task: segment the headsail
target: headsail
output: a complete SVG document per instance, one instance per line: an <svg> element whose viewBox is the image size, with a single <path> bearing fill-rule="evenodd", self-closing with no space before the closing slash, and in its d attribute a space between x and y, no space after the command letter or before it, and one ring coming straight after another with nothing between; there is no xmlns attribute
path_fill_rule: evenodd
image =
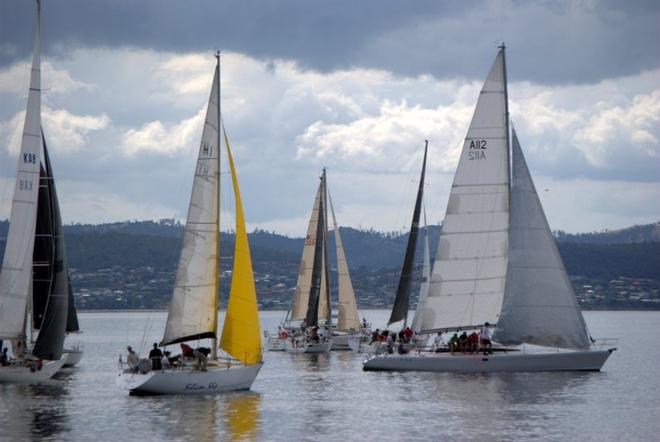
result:
<svg viewBox="0 0 660 442"><path fill-rule="evenodd" d="M320 298L327 295L328 289L326 269L324 267L324 261L328 261L325 257L325 232L327 231L325 217L324 195L325 191L324 183L325 173L321 179L320 190L321 188L321 197L319 203L317 227L315 237L315 243L311 279L307 309L305 320L307 326L317 326L319 321L319 310ZM322 281L324 272L326 277L325 291L322 291Z"/></svg>
<svg viewBox="0 0 660 442"><path fill-rule="evenodd" d="M413 319L412 328L415 332L421 332L422 319L427 311L427 307L426 307L428 295L430 277L431 273L429 236L428 227L426 217L426 213L424 210L424 219L423 242L424 249L423 252L423 263L422 278L418 302Z"/></svg>
<svg viewBox="0 0 660 442"><path fill-rule="evenodd" d="M34 238L39 187L42 142L40 104L41 83L40 78L40 10L38 6L36 30L28 98L20 151L18 158L18 166L11 211L9 227L0 277L0 339L12 339L23 338L25 333L25 317L32 279Z"/></svg>
<svg viewBox="0 0 660 442"><path fill-rule="evenodd" d="M333 224L337 257L338 289L338 319L337 330L351 330L360 331L362 328L362 324L359 319L356 300L345 255L344 248L337 223L332 200L328 192L329 205L330 206Z"/></svg>
<svg viewBox="0 0 660 442"><path fill-rule="evenodd" d="M219 182L219 145L218 141L219 127L219 64L215 71L197 161L180 258L177 267L174 292L169 307L165 331L161 346L200 338L215 338L217 333L218 274L217 261L219 251L218 236L219 221L218 212Z"/></svg>
<svg viewBox="0 0 660 442"><path fill-rule="evenodd" d="M251 257L242 204L236 172L227 136L225 131L224 137L228 161L231 174L235 198L236 222L236 232L231 286L221 339L221 348L235 358L247 364L254 364L261 361L261 342L257 300Z"/></svg>
<svg viewBox="0 0 660 442"><path fill-rule="evenodd" d="M591 345L584 320L539 199L516 135L513 130L512 147L512 179L510 205L510 233L509 256L506 287L501 315L497 325L494 338L499 342L509 345L528 343L552 347L586 349Z"/></svg>
<svg viewBox="0 0 660 442"><path fill-rule="evenodd" d="M312 283L312 277L315 251L317 240L318 221L322 187L320 182L319 184L311 214L302 255L292 309L290 318L293 320L302 320L306 318L310 291Z"/></svg>
<svg viewBox="0 0 660 442"><path fill-rule="evenodd" d="M413 215L407 246L396 295L388 325L403 320L406 325L409 308L410 289L413 273L413 267L419 229L419 223L422 203L428 145L428 141L426 141L424 151L422 170Z"/></svg>
<svg viewBox="0 0 660 442"><path fill-rule="evenodd" d="M40 329L33 351L34 355L45 359L54 360L61 358L64 343L67 321L70 285L69 283L67 257L59 206L55 184L45 139L42 132L43 146L43 164L36 227L35 231L36 236L33 255L36 266L38 258L41 264L47 264L35 268L33 278L33 315L39 320L34 322L34 328ZM39 313L44 315L37 316L37 305L39 305Z"/></svg>
<svg viewBox="0 0 660 442"><path fill-rule="evenodd" d="M448 202L431 279L427 302L428 314L423 317L421 329L426 330L477 326L487 322L496 323L500 312L505 282L508 248L508 148L504 48L498 54L482 89L464 144Z"/></svg>

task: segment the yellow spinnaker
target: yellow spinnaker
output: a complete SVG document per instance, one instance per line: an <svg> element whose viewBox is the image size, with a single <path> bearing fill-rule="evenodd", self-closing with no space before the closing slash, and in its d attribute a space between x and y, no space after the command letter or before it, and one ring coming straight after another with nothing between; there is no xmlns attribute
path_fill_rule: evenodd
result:
<svg viewBox="0 0 660 442"><path fill-rule="evenodd" d="M224 136L232 180L235 198L236 226L235 245L231 286L226 314L221 339L221 348L233 357L249 365L261 362L261 338L255 285L249 246L237 177L231 152L226 133Z"/></svg>

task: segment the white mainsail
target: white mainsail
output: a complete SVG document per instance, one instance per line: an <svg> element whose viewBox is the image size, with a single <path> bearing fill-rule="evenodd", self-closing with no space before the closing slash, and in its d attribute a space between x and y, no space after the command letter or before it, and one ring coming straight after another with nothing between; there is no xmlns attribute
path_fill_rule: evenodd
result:
<svg viewBox="0 0 660 442"><path fill-rule="evenodd" d="M508 159L504 52L500 50L482 89L463 147L450 195L431 277L427 303L428 312L422 319L421 330L427 330L477 326L487 321L493 323L497 322L503 297L508 253Z"/></svg>
<svg viewBox="0 0 660 442"><path fill-rule="evenodd" d="M312 281L312 276L314 261L314 256L319 215L319 209L321 200L322 188L322 183L320 183L314 202L311 214L301 260L293 304L290 317L291 320L303 320L306 318Z"/></svg>
<svg viewBox="0 0 660 442"><path fill-rule="evenodd" d="M415 332L420 332L422 325L422 319L429 311L427 308L427 303L431 271L430 256L430 250L428 228L426 217L426 213L424 210L424 215L423 260L422 279L420 287L420 292L417 305L413 319L412 328Z"/></svg>
<svg viewBox="0 0 660 442"><path fill-rule="evenodd" d="M360 331L362 327L359 317L355 295L351 280L343 245L338 226L331 197L329 195L329 201L333 224L335 240L337 259L338 287L338 317L337 330L349 330Z"/></svg>
<svg viewBox="0 0 660 442"><path fill-rule="evenodd" d="M591 345L585 322L571 284L564 267L526 163L515 132L513 130L512 145L512 178L510 204L510 243L506 287L501 314L494 337L497 341L508 345L526 343L552 347L586 349Z"/></svg>
<svg viewBox="0 0 660 442"><path fill-rule="evenodd" d="M42 140L40 106L41 79L40 60L40 7L38 7L36 30L28 98L20 152L18 159L18 167L12 203L9 227L0 277L0 339L14 339L24 337L26 311L32 283L33 253L39 187Z"/></svg>
<svg viewBox="0 0 660 442"><path fill-rule="evenodd" d="M217 333L217 316L218 271L217 267L218 243L218 186L219 172L218 119L219 69L216 68L205 120L198 156L180 258L178 263L174 291L170 305L162 345L199 338L215 338Z"/></svg>

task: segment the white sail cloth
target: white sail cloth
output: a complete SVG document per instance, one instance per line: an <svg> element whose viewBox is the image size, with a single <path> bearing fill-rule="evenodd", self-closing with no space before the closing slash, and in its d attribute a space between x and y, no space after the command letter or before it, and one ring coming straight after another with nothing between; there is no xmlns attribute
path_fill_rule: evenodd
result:
<svg viewBox="0 0 660 442"><path fill-rule="evenodd" d="M362 323L360 322L355 295L351 280L343 244L336 219L332 200L329 196L329 201L331 210L335 240L337 260L338 286L338 318L337 329L347 331L349 330L358 331L362 330Z"/></svg>
<svg viewBox="0 0 660 442"><path fill-rule="evenodd" d="M505 100L504 55L500 50L483 87L466 137L451 191L439 241L438 250L431 277L426 311L422 319L421 330L464 327L480 325L487 321L493 323L497 322L504 292L508 247L508 157Z"/></svg>
<svg viewBox="0 0 660 442"><path fill-rule="evenodd" d="M302 255L290 319L293 320L302 320L306 318L312 281L312 276L314 261L314 256L319 216L319 210L322 192L322 184L320 184L313 205Z"/></svg>
<svg viewBox="0 0 660 442"><path fill-rule="evenodd" d="M510 208L510 243L506 287L501 314L494 337L499 342L510 345L528 343L552 347L585 349L590 347L589 336L571 284L564 267L526 163L516 135L513 130L512 155L512 178Z"/></svg>
<svg viewBox="0 0 660 442"><path fill-rule="evenodd" d="M33 262L33 253L39 185L42 141L40 106L41 79L40 62L40 12L38 12L29 91L22 140L18 160L18 166L11 211L9 227L0 277L0 339L9 339L22 337L25 333L25 318L28 300L31 290Z"/></svg>
<svg viewBox="0 0 660 442"><path fill-rule="evenodd" d="M174 291L169 308L163 341L163 345L199 337L215 337L217 329L216 319L218 283L217 279L218 229L218 157L219 153L218 138L218 93L219 73L216 69L209 101L199 150L192 191L187 217L181 253L177 268Z"/></svg>
<svg viewBox="0 0 660 442"><path fill-rule="evenodd" d="M431 271L430 260L430 249L428 229L426 218L426 213L424 213L423 253L423 260L422 279L420 287L420 292L417 307L413 318L412 329L417 333L421 331L423 320L422 318L430 311L427 307L427 303Z"/></svg>

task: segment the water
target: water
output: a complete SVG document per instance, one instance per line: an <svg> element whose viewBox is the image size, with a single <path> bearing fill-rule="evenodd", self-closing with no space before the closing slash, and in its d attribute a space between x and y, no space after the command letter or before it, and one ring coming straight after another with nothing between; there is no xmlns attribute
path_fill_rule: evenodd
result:
<svg viewBox="0 0 660 442"><path fill-rule="evenodd" d="M594 337L620 337L619 346L600 373L455 374L362 372L363 354L333 352L329 355L293 355L282 352L265 352L266 362L251 392L195 397L172 396L134 397L115 387L118 355L127 344L145 349L161 337L165 313L81 313L79 317L84 334L74 337L84 344L85 357L78 367L65 371L46 384L33 386L0 385L0 439L29 440L258 440L554 440L655 440L660 432L660 378L657 368L660 358L660 312L585 312L586 319ZM273 331L285 312L262 312L262 326ZM377 327L385 323L388 311L365 311L365 316Z"/></svg>

